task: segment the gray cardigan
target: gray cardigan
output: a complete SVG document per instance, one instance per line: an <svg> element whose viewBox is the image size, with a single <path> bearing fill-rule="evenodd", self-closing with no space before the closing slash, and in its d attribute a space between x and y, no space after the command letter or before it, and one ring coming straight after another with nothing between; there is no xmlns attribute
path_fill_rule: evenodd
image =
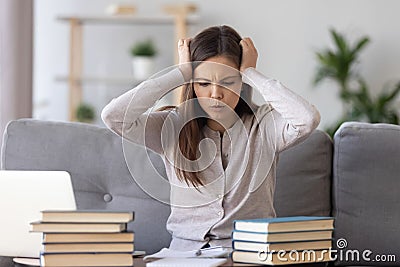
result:
<svg viewBox="0 0 400 267"><path fill-rule="evenodd" d="M320 116L315 107L277 81L266 77L252 67L243 72L242 80L260 92L267 103L258 108L254 115L246 114L236 121L233 126L226 130L223 135L206 126L201 131L201 136L208 141L203 144L207 155L199 162L206 166L198 172L205 185L197 190L178 179L169 153L177 144L169 141L175 126L182 117L178 110L154 112L147 112L161 96L186 82L178 68L159 77L145 81L133 89L114 99L104 108L101 115L104 122L112 131L130 141L148 147L162 156L171 188L170 195L171 213L167 223L167 229L172 235L171 248L181 250L199 249L208 243L213 245L231 246L231 233L233 229L233 219L249 219L276 216L273 204L276 165L279 152L304 140L319 124Z"/></svg>

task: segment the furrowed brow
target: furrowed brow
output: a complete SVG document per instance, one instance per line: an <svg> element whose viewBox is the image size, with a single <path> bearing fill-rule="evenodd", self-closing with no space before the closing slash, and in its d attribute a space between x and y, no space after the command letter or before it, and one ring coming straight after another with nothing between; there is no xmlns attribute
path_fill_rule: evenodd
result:
<svg viewBox="0 0 400 267"><path fill-rule="evenodd" d="M240 76L235 75L233 76L228 76L220 80L222 81L232 78L239 78Z"/></svg>
<svg viewBox="0 0 400 267"><path fill-rule="evenodd" d="M194 81L198 81L213 82L210 80L205 78L197 77L199 78L194 78ZM225 77L219 81L223 81L231 78L239 78L240 76L235 75L233 76L229 76Z"/></svg>
<svg viewBox="0 0 400 267"><path fill-rule="evenodd" d="M194 78L194 81L202 81L211 82L211 80L204 78L198 77L200 78Z"/></svg>

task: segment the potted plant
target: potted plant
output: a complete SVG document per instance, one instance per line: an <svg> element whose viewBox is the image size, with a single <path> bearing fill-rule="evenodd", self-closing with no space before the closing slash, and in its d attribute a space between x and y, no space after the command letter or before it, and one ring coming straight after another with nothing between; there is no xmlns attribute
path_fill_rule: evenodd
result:
<svg viewBox="0 0 400 267"><path fill-rule="evenodd" d="M329 30L334 43L334 49L326 49L315 53L319 62L314 80L315 86L324 80L332 80L339 86L339 95L344 104L345 109L341 118L334 124L325 130L332 136L343 122L348 121L365 121L373 123L384 123L399 124L400 120L397 114L398 110L394 104L394 101L400 92L400 82L390 87L385 87L375 98L371 95L366 82L364 78L358 73L354 67L358 60L359 54L364 47L369 43L369 37L363 36L352 45L344 36L333 29Z"/></svg>
<svg viewBox="0 0 400 267"><path fill-rule="evenodd" d="M95 117L95 112L93 107L87 104L83 103L81 103L77 108L76 113L76 117L79 122L90 123L91 123L94 121Z"/></svg>
<svg viewBox="0 0 400 267"><path fill-rule="evenodd" d="M137 43L132 46L130 51L132 56L132 61L133 75L135 79L139 80L143 80L148 78L154 71L154 57L157 52L152 40L148 39L149 40L142 41Z"/></svg>

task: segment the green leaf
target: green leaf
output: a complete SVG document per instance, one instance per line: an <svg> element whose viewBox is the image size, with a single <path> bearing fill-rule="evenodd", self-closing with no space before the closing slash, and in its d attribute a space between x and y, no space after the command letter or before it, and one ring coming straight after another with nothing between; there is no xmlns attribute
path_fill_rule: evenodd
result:
<svg viewBox="0 0 400 267"><path fill-rule="evenodd" d="M318 69L314 79L314 85L315 85L319 84L322 80L334 77L335 76L331 69L322 67Z"/></svg>
<svg viewBox="0 0 400 267"><path fill-rule="evenodd" d="M385 122L398 124L399 120L396 109L390 105L396 97L400 94L400 82L391 90L385 92L380 94L375 98L371 96L368 86L364 79L355 71L353 67L358 61L359 56L361 52L367 45L370 41L368 36L361 37L352 45L346 40L345 36L334 29L330 29L331 36L334 44L334 49L326 49L316 52L316 58L319 64L315 71L314 84L317 84L325 79L329 79L338 83L340 91L340 98L346 105L346 109L341 119L334 125L326 130L333 134L343 121L352 120L367 120L371 122ZM353 85L352 81L357 82Z"/></svg>
<svg viewBox="0 0 400 267"><path fill-rule="evenodd" d="M150 39L145 41L139 42L135 44L131 47L131 55L134 56L146 56L150 57L155 56L157 52L152 40L151 41Z"/></svg>
<svg viewBox="0 0 400 267"><path fill-rule="evenodd" d="M365 46L370 42L370 39L368 37L364 37L359 41L358 42L352 50L351 53L354 58L356 58L356 54L360 52L364 47Z"/></svg>
<svg viewBox="0 0 400 267"><path fill-rule="evenodd" d="M347 50L347 46L346 41L343 35L340 34L333 29L331 29L331 34L335 42L335 43L339 49L343 54L345 54Z"/></svg>
<svg viewBox="0 0 400 267"><path fill-rule="evenodd" d="M391 93L386 97L386 101L389 102L393 100L393 99L397 97L397 96L400 92L400 82L399 82Z"/></svg>

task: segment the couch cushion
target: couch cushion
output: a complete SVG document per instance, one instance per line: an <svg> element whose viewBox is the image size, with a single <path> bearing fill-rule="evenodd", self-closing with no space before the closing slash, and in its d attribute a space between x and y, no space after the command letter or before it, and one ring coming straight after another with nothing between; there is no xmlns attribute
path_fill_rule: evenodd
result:
<svg viewBox="0 0 400 267"><path fill-rule="evenodd" d="M14 267L14 263L12 259L12 257L6 257L0 256L0 267Z"/></svg>
<svg viewBox="0 0 400 267"><path fill-rule="evenodd" d="M131 210L135 211L135 221L129 225L129 229L135 231L135 249L144 250L150 253L156 252L163 247L169 246L170 236L165 227L170 211L169 206L153 199L143 192L139 186L133 180L125 163L122 147L122 143L120 138L107 129L91 125L78 123L54 122L24 119L10 122L6 129L3 142L1 163L2 169L13 170L67 170L71 175L78 209L94 209ZM131 168L140 168L142 174L153 175L154 170L142 164L143 149L139 149L134 162L129 164ZM162 162L158 155L149 151L151 157L157 162ZM135 148L130 146L130 151Z"/></svg>
<svg viewBox="0 0 400 267"><path fill-rule="evenodd" d="M169 213L169 207L154 200L144 193L132 179L124 160L121 139L107 129L81 123L49 122L25 119L11 122L8 126L6 131L2 156L2 169L66 170L71 173L78 206L82 209L133 209L136 213L136 220L130 227L136 231L137 249L151 252L169 245L170 236L166 231L164 226ZM277 178L275 198L275 206L278 216L313 215L325 216L330 215L331 205L330 198L332 143L329 137L321 131L316 130L302 143L281 153L277 169ZM135 148L134 144L124 148L129 155L129 168L137 167L138 173L143 174L148 173L154 176L154 170L147 166L143 166L144 149ZM161 175L166 176L161 160L156 154L148 152ZM112 198L111 202L104 201L110 198L109 194Z"/></svg>
<svg viewBox="0 0 400 267"><path fill-rule="evenodd" d="M287 150L281 153L278 164L276 183L276 190L274 198L274 204L278 216L294 216L298 215L321 216L329 216L331 212L331 199L330 195L331 187L332 142L329 136L322 131L316 130L302 143Z"/></svg>
<svg viewBox="0 0 400 267"><path fill-rule="evenodd" d="M347 265L351 264L358 265L399 265L396 263L362 260L362 251L369 249L372 253L371 258L378 254L387 255L395 255L397 260L400 260L400 196L399 192L400 186L400 126L384 124L376 124L349 122L343 124L334 136L333 198L333 213L335 217L335 241L343 237L348 245L342 250L344 254L347 250L357 249L360 254L360 263L350 257L337 261L337 265ZM346 242L343 241L340 246Z"/></svg>

